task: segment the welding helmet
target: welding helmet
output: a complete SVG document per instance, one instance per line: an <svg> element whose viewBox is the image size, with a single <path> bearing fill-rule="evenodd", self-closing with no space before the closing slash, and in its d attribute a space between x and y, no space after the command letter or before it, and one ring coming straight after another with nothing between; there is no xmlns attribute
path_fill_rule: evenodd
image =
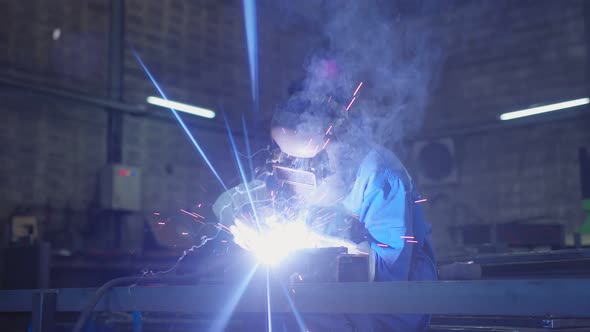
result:
<svg viewBox="0 0 590 332"><path fill-rule="evenodd" d="M331 174L331 170L326 149L330 148L330 142L336 139L336 133L342 121L337 112L343 107L330 95L319 95L311 96L301 93L292 96L286 104L274 113L271 124L271 136L280 151L274 153L276 157L272 163L273 171L279 183L288 184L296 193L306 193L317 188L323 180Z"/></svg>
<svg viewBox="0 0 590 332"><path fill-rule="evenodd" d="M273 116L271 126L271 136L282 152L290 156L298 158L312 158L318 155L324 148L328 140L334 140L335 122L342 112L337 112L341 95L338 86L340 76L340 69L338 63L326 50L325 54L315 56L308 65L308 75L307 80L292 81L288 88L289 98L287 103L276 110Z"/></svg>
<svg viewBox="0 0 590 332"><path fill-rule="evenodd" d="M338 102L339 98L332 94L316 95L311 95L302 93L298 93L290 98L288 102L277 110L273 115L271 123L271 136L282 152L290 156L298 158L315 158L326 147L329 142L335 140L335 135L344 120L342 116L338 111L343 106Z"/></svg>
<svg viewBox="0 0 590 332"><path fill-rule="evenodd" d="M283 153L296 158L312 158L317 156L324 146L325 142L331 137L326 134L330 125L320 119L313 119L313 117L307 114L283 111L275 113L272 120L271 129L271 137Z"/></svg>

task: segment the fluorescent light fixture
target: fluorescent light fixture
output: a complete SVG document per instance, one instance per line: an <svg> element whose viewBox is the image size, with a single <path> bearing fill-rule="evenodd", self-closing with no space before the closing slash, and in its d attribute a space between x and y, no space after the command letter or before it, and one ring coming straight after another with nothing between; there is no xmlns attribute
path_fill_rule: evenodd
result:
<svg viewBox="0 0 590 332"><path fill-rule="evenodd" d="M523 117L544 113L559 110L578 106L585 105L590 103L590 98L580 98L582 99L577 99L558 103L531 108L523 110L516 111L505 113L500 115L500 120L510 120Z"/></svg>
<svg viewBox="0 0 590 332"><path fill-rule="evenodd" d="M150 104L167 108L171 108L175 110L191 114L210 119L212 119L217 115L214 111L207 109L178 102L168 100L153 96L149 96L146 101Z"/></svg>

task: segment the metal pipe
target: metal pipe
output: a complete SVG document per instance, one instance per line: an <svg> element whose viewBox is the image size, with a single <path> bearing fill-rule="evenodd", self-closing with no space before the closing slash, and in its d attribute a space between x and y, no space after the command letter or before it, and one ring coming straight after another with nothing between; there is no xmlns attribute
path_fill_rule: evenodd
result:
<svg viewBox="0 0 590 332"><path fill-rule="evenodd" d="M0 85L21 90L28 91L36 93L75 101L103 108L106 108L123 111L137 115L141 115L145 114L147 108L143 105L135 105L92 96L85 95L80 93L67 90L41 86L18 81L13 79L0 77Z"/></svg>

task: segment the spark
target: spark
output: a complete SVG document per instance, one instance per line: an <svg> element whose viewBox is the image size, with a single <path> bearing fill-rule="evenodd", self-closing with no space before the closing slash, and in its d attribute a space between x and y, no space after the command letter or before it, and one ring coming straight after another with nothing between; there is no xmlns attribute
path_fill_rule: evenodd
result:
<svg viewBox="0 0 590 332"><path fill-rule="evenodd" d="M204 220L204 217L196 213L194 213L187 211L183 209L180 209L180 211L193 217L194 219L195 217L194 221L198 222L201 224L206 225L206 223L198 219L199 218L203 218ZM214 224L216 228L225 232L229 234L231 234L231 233L228 227L219 223L215 224Z"/></svg>
<svg viewBox="0 0 590 332"><path fill-rule="evenodd" d="M218 223L216 224L217 228L218 228L222 230L226 231L226 233L231 234L231 233L230 229L226 226L220 223Z"/></svg>
<svg viewBox="0 0 590 332"><path fill-rule="evenodd" d="M317 145L314 151L314 154L318 151L319 147L319 145Z"/></svg>
<svg viewBox="0 0 590 332"><path fill-rule="evenodd" d="M227 240L222 240L219 242L223 243L227 243Z"/></svg>
<svg viewBox="0 0 590 332"><path fill-rule="evenodd" d="M327 224L334 220L330 218L332 218L338 214L334 212L333 213L326 217L324 218L327 219L327 220L317 224L318 225L315 225L311 228L318 228ZM316 221L318 221L317 218Z"/></svg>
<svg viewBox="0 0 590 332"><path fill-rule="evenodd" d="M412 243L418 243L418 241L414 240L408 240L405 242Z"/></svg>
<svg viewBox="0 0 590 332"><path fill-rule="evenodd" d="M317 201L318 203L320 202L326 197L327 193L323 193L325 194L321 194L323 195L321 196L320 197ZM319 214L319 211L318 212Z"/></svg>
<svg viewBox="0 0 590 332"><path fill-rule="evenodd" d="M202 204L200 203L196 206L199 208L203 207L202 206Z"/></svg>
<svg viewBox="0 0 590 332"><path fill-rule="evenodd" d="M336 212L329 212L317 218L316 219L316 220L320 220L328 216L331 217L335 216L336 214Z"/></svg>
<svg viewBox="0 0 590 332"><path fill-rule="evenodd" d="M400 238L405 239L414 239L414 236L400 236Z"/></svg>
<svg viewBox="0 0 590 332"><path fill-rule="evenodd" d="M293 294L297 294L295 292L295 290L293 287L291 290Z"/></svg>
<svg viewBox="0 0 590 332"><path fill-rule="evenodd" d="M384 248L388 248L389 246L385 244L380 243L376 244L380 247Z"/></svg>
<svg viewBox="0 0 590 332"><path fill-rule="evenodd" d="M341 196L343 197L340 197L335 200L333 200L335 201L331 203L331 205L335 205L341 201L344 200L345 196Z"/></svg>
<svg viewBox="0 0 590 332"><path fill-rule="evenodd" d="M158 216L161 214L158 212L154 212L154 215Z"/></svg>
<svg viewBox="0 0 590 332"><path fill-rule="evenodd" d="M322 148L322 149L326 149L325 148L330 141L330 138L328 138L324 144Z"/></svg>
<svg viewBox="0 0 590 332"><path fill-rule="evenodd" d="M248 184L245 173L243 169L242 164L238 155L236 146L227 117L224 112L224 118L225 124L228 134L234 155L239 171L241 177L246 190L247 195L251 205L257 225L259 230L261 229L259 221L250 190Z"/></svg>
<svg viewBox="0 0 590 332"><path fill-rule="evenodd" d="M356 89L353 95L354 96L356 96L357 93L363 84L362 80Z"/></svg>
<svg viewBox="0 0 590 332"><path fill-rule="evenodd" d="M429 200L425 199L422 199L414 201L414 203L418 204L419 203L427 202Z"/></svg>
<svg viewBox="0 0 590 332"><path fill-rule="evenodd" d="M329 96L327 103L329 103L331 101L332 97L333 96Z"/></svg>
<svg viewBox="0 0 590 332"><path fill-rule="evenodd" d="M224 189L225 191L229 191L227 187L211 163L193 135L176 110L170 107L170 110L178 122L193 145L197 150L211 171ZM141 59L138 53L133 49L133 52L135 57L146 74L163 99L168 100L164 92L147 67Z"/></svg>
<svg viewBox="0 0 590 332"><path fill-rule="evenodd" d="M190 233L186 232L181 232L182 235L187 235Z"/></svg>
<svg viewBox="0 0 590 332"><path fill-rule="evenodd" d="M202 215L192 212L187 211L183 209L180 209L181 212L188 214L194 217L199 218L205 219Z"/></svg>
<svg viewBox="0 0 590 332"><path fill-rule="evenodd" d="M305 201L305 196L304 199L303 197L295 207L296 210L299 206L301 206Z"/></svg>
<svg viewBox="0 0 590 332"><path fill-rule="evenodd" d="M309 142L308 142L307 146L310 146L313 140L313 138L310 138Z"/></svg>
<svg viewBox="0 0 590 332"><path fill-rule="evenodd" d="M302 281L303 279L301 275L298 275L299 280Z"/></svg>
<svg viewBox="0 0 590 332"><path fill-rule="evenodd" d="M346 109L345 111L348 111L356 99L356 97L353 97Z"/></svg>
<svg viewBox="0 0 590 332"><path fill-rule="evenodd" d="M325 133L325 136L326 134L327 136L333 127L331 124Z"/></svg>
<svg viewBox="0 0 590 332"><path fill-rule="evenodd" d="M206 223L198 219L200 216L202 219L202 216L195 214L194 214L183 209L180 209L180 211L193 217L194 218L195 218L194 220L204 225Z"/></svg>
<svg viewBox="0 0 590 332"><path fill-rule="evenodd" d="M281 128L284 135L286 135L286 131L284 127Z"/></svg>
<svg viewBox="0 0 590 332"><path fill-rule="evenodd" d="M156 224L161 225L166 225L166 223L164 222L159 222Z"/></svg>

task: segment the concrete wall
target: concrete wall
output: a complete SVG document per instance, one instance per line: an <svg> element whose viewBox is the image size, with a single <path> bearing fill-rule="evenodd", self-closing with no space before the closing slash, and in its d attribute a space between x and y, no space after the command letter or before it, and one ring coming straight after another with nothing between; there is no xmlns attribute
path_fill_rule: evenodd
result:
<svg viewBox="0 0 590 332"><path fill-rule="evenodd" d="M590 145L590 123L587 118L561 121L557 119L508 129L498 118L501 113L588 96L585 23L583 1L505 1L500 2L476 2L477 8L469 6L440 18L441 29L446 29L452 37L447 60L427 113L423 135L436 134L440 129L460 128L493 124L502 125L490 130L475 131L470 134L440 134L452 138L455 144L458 179L454 184L423 188L424 194L431 199L426 205L427 215L434 225L435 241L441 252L448 253L461 249L461 240L452 233L452 227L467 224L505 222L541 217L541 222L561 223L565 225L571 242L571 233L577 229L582 221L581 194L577 148Z"/></svg>
<svg viewBox="0 0 590 332"><path fill-rule="evenodd" d="M219 112L216 120L201 120L185 115L191 130L229 187L239 182L220 111L225 111L234 130L240 136L242 111L252 115L252 102L241 1L193 1L127 0L125 10L124 102L145 105L146 96L158 94L133 56L131 48L135 48L161 84L169 98L211 108ZM96 208L97 172L106 163L107 117L105 109L3 86L1 91L0 154L0 218L7 220L18 208L26 209L40 218L45 231L64 245L92 246L109 247L113 240L97 236L101 221ZM0 1L0 10L9 17L1 22L0 46L4 51L0 53L1 78L66 90L91 96L107 98L108 92L109 0L82 1ZM125 115L123 119L123 163L143 169L143 206L147 214L156 211L168 212L213 202L222 188L166 108L147 107L148 117ZM275 32L288 30L288 25L278 17L264 14L271 7L259 6L259 34L261 110L258 120L264 121L286 96L288 84L300 74L301 64L315 38L299 38L306 31L300 29L288 34L289 40ZM137 233L131 247L140 245L143 232L142 220L134 220L126 232ZM77 233L86 233L84 243L67 234L65 223ZM255 148L268 144L266 134L251 142ZM245 152L242 138L237 137L237 145Z"/></svg>

